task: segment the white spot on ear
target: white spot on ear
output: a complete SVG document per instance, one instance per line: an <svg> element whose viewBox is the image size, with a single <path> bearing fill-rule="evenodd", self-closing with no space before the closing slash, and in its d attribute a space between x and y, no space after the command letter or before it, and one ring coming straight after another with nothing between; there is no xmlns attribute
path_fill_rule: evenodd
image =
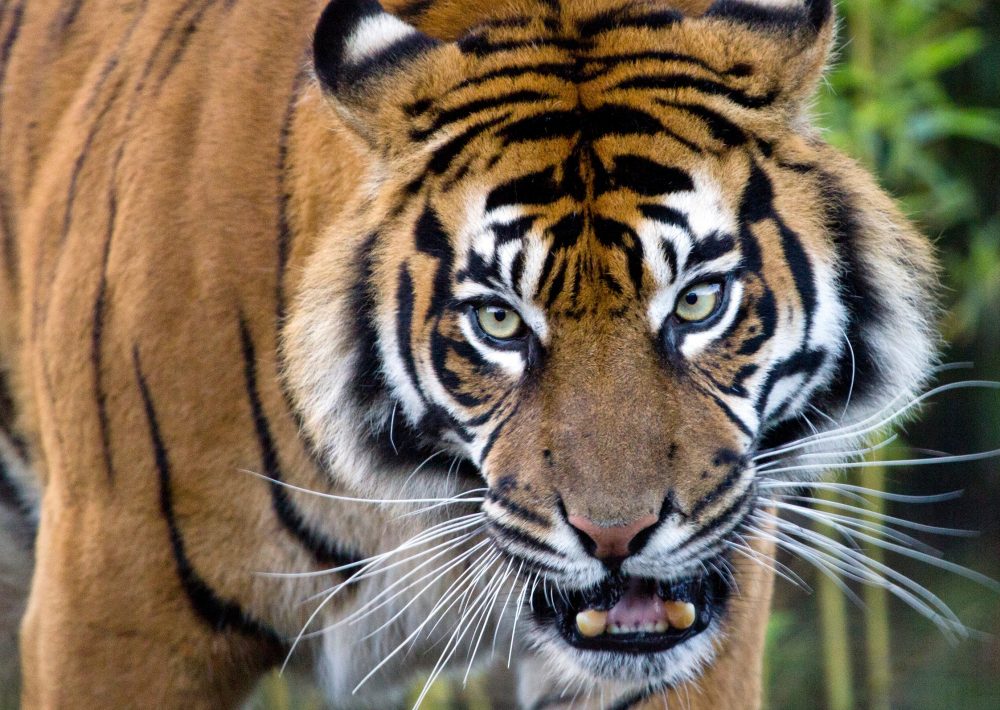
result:
<svg viewBox="0 0 1000 710"><path fill-rule="evenodd" d="M358 64L371 57L376 55L402 39L417 32L415 28L387 13L382 13L365 18L359 23L347 42L344 54L344 58L347 63Z"/></svg>

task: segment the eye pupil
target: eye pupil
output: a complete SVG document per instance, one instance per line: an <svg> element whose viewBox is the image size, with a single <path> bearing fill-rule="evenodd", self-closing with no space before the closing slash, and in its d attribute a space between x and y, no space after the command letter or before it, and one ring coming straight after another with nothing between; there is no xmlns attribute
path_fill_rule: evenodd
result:
<svg viewBox="0 0 1000 710"><path fill-rule="evenodd" d="M689 292L685 298L686 302L690 305L694 305L698 302L699 298L697 294L693 292Z"/></svg>

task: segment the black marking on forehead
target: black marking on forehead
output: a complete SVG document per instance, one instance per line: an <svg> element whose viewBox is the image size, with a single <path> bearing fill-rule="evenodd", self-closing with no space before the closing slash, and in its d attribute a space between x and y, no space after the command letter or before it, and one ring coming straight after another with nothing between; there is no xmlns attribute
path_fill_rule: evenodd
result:
<svg viewBox="0 0 1000 710"><path fill-rule="evenodd" d="M665 107L672 108L686 112L700 119L706 126L714 138L730 148L745 144L748 140L745 132L735 124L721 114L704 106L697 104L674 102L660 100L656 102Z"/></svg>
<svg viewBox="0 0 1000 710"><path fill-rule="evenodd" d="M692 248L688 255L685 266L689 269L701 264L715 260L733 251L736 247L736 239L731 235L717 232L713 232L693 242Z"/></svg>
<svg viewBox="0 0 1000 710"><path fill-rule="evenodd" d="M610 173L611 183L614 188L627 188L639 195L648 197L694 190L694 184L689 175L680 169L662 164L641 156L627 154L616 156Z"/></svg>
<svg viewBox="0 0 1000 710"><path fill-rule="evenodd" d="M436 149L427 169L428 172L439 175L444 173L458 156L473 140L486 133L509 118L509 113L499 117L473 124L441 146ZM418 184L423 183L424 174L417 180Z"/></svg>
<svg viewBox="0 0 1000 710"><path fill-rule="evenodd" d="M613 89L667 90L692 89L706 94L724 97L730 101L745 108L754 109L764 108L772 104L777 97L778 91L772 91L764 95L756 96L716 81L683 74L668 74L664 75L642 76L629 78L617 84Z"/></svg>
<svg viewBox="0 0 1000 710"><path fill-rule="evenodd" d="M495 96L476 99L440 112L427 128L411 130L411 140L423 140L450 124L465 120L477 113L514 105L535 103L555 97L549 93L525 89Z"/></svg>
<svg viewBox="0 0 1000 710"><path fill-rule="evenodd" d="M617 8L602 12L592 17L577 23L577 29L580 35L587 37L592 37L606 32L629 28L660 30L674 25L684 19L680 12L669 10L658 10L645 14L628 14L628 9L622 8Z"/></svg>
<svg viewBox="0 0 1000 710"><path fill-rule="evenodd" d="M528 174L508 181L491 190L486 201L486 211L502 206L511 205L546 205L558 201L561 197L559 187L554 178L554 167L549 167L544 170Z"/></svg>

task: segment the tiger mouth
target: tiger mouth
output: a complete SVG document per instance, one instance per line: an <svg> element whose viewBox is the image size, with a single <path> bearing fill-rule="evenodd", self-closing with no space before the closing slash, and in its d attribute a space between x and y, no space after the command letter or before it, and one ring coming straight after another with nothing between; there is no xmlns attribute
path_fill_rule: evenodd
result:
<svg viewBox="0 0 1000 710"><path fill-rule="evenodd" d="M580 591L536 591L532 601L532 613L537 624L554 628L566 643L578 649L589 651L604 651L633 654L647 654L667 651L702 633L724 612L730 586L720 573L714 571L707 574L672 581L617 575L609 577L594 587Z"/></svg>

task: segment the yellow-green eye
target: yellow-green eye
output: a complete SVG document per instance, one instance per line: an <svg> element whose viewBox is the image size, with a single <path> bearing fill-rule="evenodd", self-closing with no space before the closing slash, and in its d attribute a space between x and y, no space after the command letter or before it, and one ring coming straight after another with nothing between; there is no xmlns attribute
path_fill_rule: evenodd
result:
<svg viewBox="0 0 1000 710"><path fill-rule="evenodd" d="M484 305L476 309L476 316L479 326L487 335L498 340L510 340L521 336L525 329L523 321L516 311L502 306L494 305Z"/></svg>
<svg viewBox="0 0 1000 710"><path fill-rule="evenodd" d="M674 310L675 315L681 320L688 323L694 323L706 320L716 312L721 299L721 285L717 283L706 282L694 285L686 289L681 293Z"/></svg>

